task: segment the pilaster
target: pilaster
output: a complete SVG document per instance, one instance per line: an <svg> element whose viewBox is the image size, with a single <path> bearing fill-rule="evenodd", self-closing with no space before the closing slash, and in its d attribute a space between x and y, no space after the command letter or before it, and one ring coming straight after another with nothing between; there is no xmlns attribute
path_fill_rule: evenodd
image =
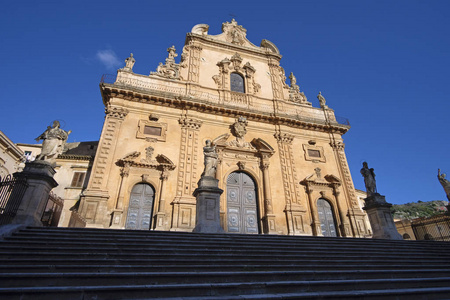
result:
<svg viewBox="0 0 450 300"><path fill-rule="evenodd" d="M173 207L172 224L171 231L191 231L195 225L195 208L196 200L192 195L196 187L197 179L199 175L197 169L198 165L199 131L203 121L197 119L188 117L186 111L179 120L181 128L180 150L178 171L176 196L172 203Z"/></svg>

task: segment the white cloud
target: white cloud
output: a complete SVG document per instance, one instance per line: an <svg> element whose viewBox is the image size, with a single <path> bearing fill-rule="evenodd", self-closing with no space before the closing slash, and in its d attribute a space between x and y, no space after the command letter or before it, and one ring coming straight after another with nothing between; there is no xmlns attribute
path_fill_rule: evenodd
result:
<svg viewBox="0 0 450 300"><path fill-rule="evenodd" d="M121 65L121 63L118 58L114 51L110 50L99 50L96 55L97 59L105 65L107 69L114 69Z"/></svg>

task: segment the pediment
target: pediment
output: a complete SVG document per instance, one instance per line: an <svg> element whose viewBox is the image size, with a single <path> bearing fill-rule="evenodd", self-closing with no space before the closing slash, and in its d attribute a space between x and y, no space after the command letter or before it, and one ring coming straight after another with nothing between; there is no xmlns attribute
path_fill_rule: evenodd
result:
<svg viewBox="0 0 450 300"><path fill-rule="evenodd" d="M275 151L267 142L260 138L254 138L251 143L258 151L262 152L273 153L271 154L275 153Z"/></svg>
<svg viewBox="0 0 450 300"><path fill-rule="evenodd" d="M261 50L261 48L250 42L246 37L247 30L243 26L238 24L233 18L231 22L226 22L222 24L222 33L217 35L208 35L209 25L205 24L200 24L196 25L192 28L191 33L197 34L199 35L206 36L211 39L236 45Z"/></svg>
<svg viewBox="0 0 450 300"><path fill-rule="evenodd" d="M320 168L316 168L314 173L306 177L300 182L304 185L319 185L326 186L341 185L341 181L338 177L334 176L336 175L328 174L322 177Z"/></svg>

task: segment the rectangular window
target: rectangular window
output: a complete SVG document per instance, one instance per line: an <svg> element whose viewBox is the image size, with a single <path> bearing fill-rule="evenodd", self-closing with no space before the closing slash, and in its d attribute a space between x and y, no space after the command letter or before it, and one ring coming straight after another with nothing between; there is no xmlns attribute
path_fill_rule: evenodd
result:
<svg viewBox="0 0 450 300"><path fill-rule="evenodd" d="M319 150L308 149L307 152L308 150L308 155L311 157L319 158L321 157L320 152Z"/></svg>
<svg viewBox="0 0 450 300"><path fill-rule="evenodd" d="M162 128L161 127L145 126L144 129L144 134L159 136L161 136L162 130Z"/></svg>
<svg viewBox="0 0 450 300"><path fill-rule="evenodd" d="M83 187L83 185L86 173L84 172L74 172L74 175L72 180L71 187L79 187L79 188Z"/></svg>

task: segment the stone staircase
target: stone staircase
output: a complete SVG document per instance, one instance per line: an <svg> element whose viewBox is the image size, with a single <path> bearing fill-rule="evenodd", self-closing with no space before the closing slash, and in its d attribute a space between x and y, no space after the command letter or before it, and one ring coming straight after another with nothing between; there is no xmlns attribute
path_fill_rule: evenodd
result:
<svg viewBox="0 0 450 300"><path fill-rule="evenodd" d="M254 235L202 234L167 232L63 228L27 228L16 232L0 241L0 299L61 299L65 300L108 299L150 299L154 298L177 299L450 299L450 243L427 241L395 241L360 239Z"/></svg>

